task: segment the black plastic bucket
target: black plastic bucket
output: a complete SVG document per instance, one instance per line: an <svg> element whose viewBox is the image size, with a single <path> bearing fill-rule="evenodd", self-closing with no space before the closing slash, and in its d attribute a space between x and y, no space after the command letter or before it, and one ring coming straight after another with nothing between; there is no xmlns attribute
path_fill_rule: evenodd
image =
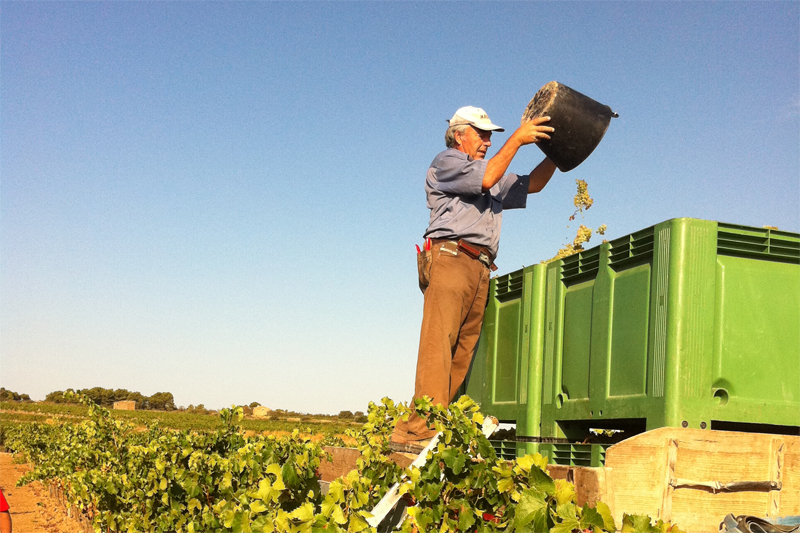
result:
<svg viewBox="0 0 800 533"><path fill-rule="evenodd" d="M555 129L550 140L542 140L537 144L547 157L564 173L578 166L590 155L600 142L608 128L611 119L619 116L608 106L599 103L583 94L553 80L541 88L529 103L522 117L522 124L536 117L550 116L551 120L545 124Z"/></svg>

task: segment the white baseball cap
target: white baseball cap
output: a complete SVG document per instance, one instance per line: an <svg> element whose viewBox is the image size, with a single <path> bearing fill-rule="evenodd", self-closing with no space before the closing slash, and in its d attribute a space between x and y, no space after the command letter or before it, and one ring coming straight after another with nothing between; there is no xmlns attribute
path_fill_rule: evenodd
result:
<svg viewBox="0 0 800 533"><path fill-rule="evenodd" d="M463 124L471 125L478 129L486 131L505 131L503 128L492 123L486 113L483 109L471 106L466 106L457 110L453 117L448 121L450 126L462 125Z"/></svg>

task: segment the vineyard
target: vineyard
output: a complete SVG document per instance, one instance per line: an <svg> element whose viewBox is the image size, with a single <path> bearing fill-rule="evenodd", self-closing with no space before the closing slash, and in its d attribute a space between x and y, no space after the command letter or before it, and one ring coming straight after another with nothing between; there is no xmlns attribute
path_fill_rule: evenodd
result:
<svg viewBox="0 0 800 533"><path fill-rule="evenodd" d="M241 407L222 411L219 428L206 431L175 430L153 422L145 428L118 418L84 398L89 417L46 424L36 422L14 425L6 430L5 445L35 466L32 471L20 480L20 484L36 481L58 488L70 506L77 508L98 532L299 532L376 531L368 525L369 512L394 483L400 482L406 500L413 503L399 529L406 532L445 531L551 531L557 533L589 530L596 533L618 531L605 504L577 506L574 487L568 482L548 477L545 460L536 454L509 461L500 460L479 427L484 420L475 402L464 396L447 409L419 400L415 407L441 431L441 441L422 468L402 469L390 459L388 438L397 419L408 414L408 408L385 399L380 405L370 404L367 424L345 432L361 451L356 469L333 481L323 491L318 475L319 467L328 457L321 444L295 431L289 436L245 435ZM678 532L676 527L660 522L652 526L649 517L626 516L620 526L624 532Z"/></svg>
<svg viewBox="0 0 800 533"><path fill-rule="evenodd" d="M177 411L132 411L114 410L109 413L113 418L143 427L155 423L165 428L180 430L196 430L211 431L224 429L225 425L221 417ZM15 423L31 421L44 421L48 419L61 420L83 419L89 416L90 410L86 405L38 403L0 402L0 427ZM352 423L329 420L322 422L313 419L296 422L278 419L250 419L244 418L238 424L247 432L285 432L290 433L296 428L301 427L304 433L311 435L324 435L343 434L346 430L359 426Z"/></svg>

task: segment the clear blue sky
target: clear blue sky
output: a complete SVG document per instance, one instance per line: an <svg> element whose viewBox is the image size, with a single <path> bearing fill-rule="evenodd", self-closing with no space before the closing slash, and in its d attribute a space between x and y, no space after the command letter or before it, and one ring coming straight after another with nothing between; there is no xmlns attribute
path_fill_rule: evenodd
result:
<svg viewBox="0 0 800 533"><path fill-rule="evenodd" d="M257 401L270 407L317 413L361 410L384 395L406 401L412 393L422 298L418 289L414 249L428 222L423 186L426 168L444 145L445 120L464 104L483 107L507 132L494 136L491 156L515 128L528 101L542 85L554 79L611 106L619 115L595 153L578 169L556 176L543 192L530 198L527 210L506 213L498 265L502 274L550 257L575 235L569 224L576 178L586 180L596 204L580 222L592 227L607 223L609 240L673 217L692 217L800 231L800 2L421 2L1 2L0 9L0 385L40 400L53 390L99 386L152 393L170 390L179 405L203 403L210 408ZM527 147L513 161L510 170L524 174L543 158L537 147Z"/></svg>

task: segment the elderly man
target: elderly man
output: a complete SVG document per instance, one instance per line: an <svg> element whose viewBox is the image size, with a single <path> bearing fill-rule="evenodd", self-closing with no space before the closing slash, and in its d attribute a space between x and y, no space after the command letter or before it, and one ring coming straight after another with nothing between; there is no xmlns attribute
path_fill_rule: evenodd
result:
<svg viewBox="0 0 800 533"><path fill-rule="evenodd" d="M525 208L528 194L541 191L557 168L547 157L528 175L506 174L507 168L521 147L548 138L554 128L543 125L550 117L531 120L515 131L498 152L488 162L484 159L491 144L492 132L505 130L492 123L482 109L469 106L458 110L449 122L445 137L447 149L435 157L427 173L426 183L427 205L431 212L429 225L424 237L431 240L430 253L422 252L420 267L420 286L424 293L424 308L417 364L414 399L429 396L436 403L448 405L465 379L481 329L487 299L490 276L498 249L503 209ZM420 452L436 432L426 426L426 421L412 413L407 422L399 421L391 438L392 447L397 451Z"/></svg>

